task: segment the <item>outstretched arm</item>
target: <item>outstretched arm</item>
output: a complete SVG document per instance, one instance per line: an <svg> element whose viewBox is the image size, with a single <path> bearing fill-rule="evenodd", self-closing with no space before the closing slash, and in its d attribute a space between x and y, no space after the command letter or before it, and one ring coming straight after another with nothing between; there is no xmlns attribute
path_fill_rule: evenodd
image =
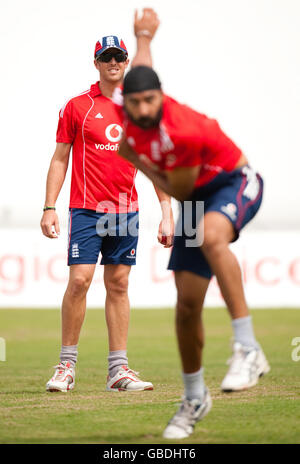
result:
<svg viewBox="0 0 300 464"><path fill-rule="evenodd" d="M132 61L131 66L133 67L141 65L146 66L152 67L152 59L150 47L150 44L154 36L159 25L159 20L157 15L153 9L149 8L144 8L141 17L139 17L138 10L135 11L134 24L134 31L136 38L137 48L136 53Z"/></svg>
<svg viewBox="0 0 300 464"><path fill-rule="evenodd" d="M173 213L171 203L171 197L159 188L153 183L154 188L160 204L162 213L162 219L159 225L158 236L157 235L158 240L165 248L169 248L173 245L174 233L174 224Z"/></svg>
<svg viewBox="0 0 300 464"><path fill-rule="evenodd" d="M180 201L184 201L190 196L194 189L195 182L198 176L200 166L184 167L177 168L172 171L161 172L159 171L155 171L140 160L137 154L124 138L119 145L119 154L133 164L138 169L142 172L160 189L170 196L175 198Z"/></svg>

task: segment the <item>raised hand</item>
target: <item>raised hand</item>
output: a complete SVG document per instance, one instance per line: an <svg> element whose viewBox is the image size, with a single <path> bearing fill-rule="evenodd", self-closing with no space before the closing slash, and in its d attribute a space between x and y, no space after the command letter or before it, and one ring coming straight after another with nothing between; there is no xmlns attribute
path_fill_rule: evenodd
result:
<svg viewBox="0 0 300 464"><path fill-rule="evenodd" d="M160 23L160 22L156 13L153 9L149 8L144 8L142 12L142 16L139 18L138 10L135 10L134 25L134 32L136 37L142 36L149 37L149 40L153 38Z"/></svg>

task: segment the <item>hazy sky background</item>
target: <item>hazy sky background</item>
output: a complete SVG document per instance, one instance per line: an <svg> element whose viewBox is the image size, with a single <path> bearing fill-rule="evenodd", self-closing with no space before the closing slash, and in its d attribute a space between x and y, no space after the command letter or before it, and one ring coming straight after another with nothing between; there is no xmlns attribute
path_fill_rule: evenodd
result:
<svg viewBox="0 0 300 464"><path fill-rule="evenodd" d="M150 5L157 10L162 23L152 46L154 66L161 78L165 92L199 111L217 119L224 130L243 150L249 158L253 167L260 171L265 180L265 196L262 208L252 227L263 228L300 228L300 204L299 182L300 160L299 126L300 90L300 0L185 0L115 1L75 0L28 1L13 0L0 3L1 86L1 123L0 226L11 224L38 226L44 201L46 175L55 146L55 138L59 109L68 98L81 92L99 79L93 64L94 43L103 36L111 34L123 37L132 58L135 51L133 28L134 9ZM136 180L145 222L159 213L159 208L152 207L155 200L151 184L141 174ZM57 205L62 224L66 224L69 195L69 170L67 182L62 191Z"/></svg>

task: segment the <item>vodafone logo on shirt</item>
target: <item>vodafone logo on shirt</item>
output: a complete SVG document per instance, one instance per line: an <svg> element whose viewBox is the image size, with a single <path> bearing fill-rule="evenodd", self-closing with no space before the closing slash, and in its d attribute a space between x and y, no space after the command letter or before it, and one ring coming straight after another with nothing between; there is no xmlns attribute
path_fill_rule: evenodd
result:
<svg viewBox="0 0 300 464"><path fill-rule="evenodd" d="M115 144L110 143L104 144L95 144L95 148L98 150L106 150L117 151L120 145L116 142L119 142L122 136L123 130L121 126L117 124L111 124L106 127L105 131L105 135L106 137L109 141L114 143Z"/></svg>
<svg viewBox="0 0 300 464"><path fill-rule="evenodd" d="M105 130L105 135L110 142L119 142L122 136L123 130L121 126L117 124L111 124L107 126Z"/></svg>

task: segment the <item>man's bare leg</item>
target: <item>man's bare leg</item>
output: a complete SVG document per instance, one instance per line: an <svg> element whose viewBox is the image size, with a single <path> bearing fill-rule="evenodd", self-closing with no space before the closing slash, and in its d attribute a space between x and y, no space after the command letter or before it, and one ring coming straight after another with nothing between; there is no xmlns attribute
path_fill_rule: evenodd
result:
<svg viewBox="0 0 300 464"><path fill-rule="evenodd" d="M259 377L269 371L270 367L262 350L255 337L251 318L247 306L244 293L241 272L239 264L236 258L229 248L229 244L233 237L234 231L231 222L219 212L209 212L204 217L204 242L202 246L202 250L212 270L216 276L219 286L232 318L232 325L234 333L233 355L232 355L229 369L221 385L221 389L225 391L237 391L252 387L258 382Z"/></svg>
<svg viewBox="0 0 300 464"><path fill-rule="evenodd" d="M62 344L60 356L60 362L56 369L53 377L47 382L46 389L51 392L58 392L56 391L66 392L73 389L75 384L75 365L77 361L77 357L78 353L77 346L86 310L86 295L94 274L95 265L85 264L70 265L69 276L69 282L63 299L61 315L62 319Z"/></svg>
<svg viewBox="0 0 300 464"><path fill-rule="evenodd" d="M209 283L208 279L200 277L193 273L185 271L175 271L175 281L177 289L176 324L176 330L178 343L181 359L183 372L187 374L195 372L201 368L202 356L202 351L204 344L204 331L202 321L202 310L205 296Z"/></svg>
<svg viewBox="0 0 300 464"><path fill-rule="evenodd" d="M254 335L251 318L248 310L243 287L241 270L237 259L228 246L234 237L234 230L232 224L223 214L216 212L208 212L204 217L204 241L201 248L213 272L216 276L220 289L232 319L232 324L236 341L239 341L242 345L251 346L255 348L259 347Z"/></svg>
<svg viewBox="0 0 300 464"><path fill-rule="evenodd" d="M235 256L229 248L229 244L234 237L234 231L231 222L223 215L217 212L208 212L204 218L204 242L202 246L202 250L213 272L216 276L221 292L231 315L232 319L249 316L249 313L244 293L240 266Z"/></svg>
<svg viewBox="0 0 300 464"><path fill-rule="evenodd" d="M86 309L86 295L93 277L96 264L77 264L70 266L68 285L63 299L62 308L62 345L65 346L78 344L81 328L84 320Z"/></svg>
<svg viewBox="0 0 300 464"><path fill-rule="evenodd" d="M126 350L127 346L128 333L130 314L130 307L128 295L128 279L131 268L131 266L120 264L107 264L104 269L104 282L106 290L105 313L108 330L109 344L109 351Z"/></svg>
<svg viewBox="0 0 300 464"><path fill-rule="evenodd" d="M175 276L178 298L176 312L176 326L177 336L183 371L182 375L184 384L184 397L178 410L169 422L163 433L164 438L173 439L180 439L188 437L193 431L195 423L204 418L211 408L212 404L211 398L208 390L204 382L202 362L202 352L204 344L204 331L201 316L204 299L209 282L209 280L187 271L176 271Z"/></svg>
<svg viewBox="0 0 300 464"><path fill-rule="evenodd" d="M152 383L142 381L133 371L128 369L127 344L130 314L130 307L128 295L128 279L131 268L131 266L120 264L109 264L105 265L104 276L104 281L107 293L106 295L105 310L109 341L109 354L108 358L109 368L109 376L106 387L108 391L115 390L140 391L153 389Z"/></svg>

